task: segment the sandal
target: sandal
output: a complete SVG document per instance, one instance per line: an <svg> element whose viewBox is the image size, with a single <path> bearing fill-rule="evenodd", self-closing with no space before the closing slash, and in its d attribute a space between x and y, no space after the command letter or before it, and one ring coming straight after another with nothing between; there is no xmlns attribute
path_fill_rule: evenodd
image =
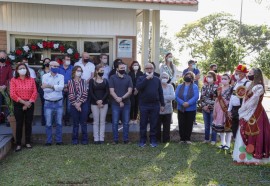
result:
<svg viewBox="0 0 270 186"><path fill-rule="evenodd" d="M26 144L25 147L29 149L32 148L31 144Z"/></svg>
<svg viewBox="0 0 270 186"><path fill-rule="evenodd" d="M22 147L18 145L15 150L15 152L18 152L22 150Z"/></svg>

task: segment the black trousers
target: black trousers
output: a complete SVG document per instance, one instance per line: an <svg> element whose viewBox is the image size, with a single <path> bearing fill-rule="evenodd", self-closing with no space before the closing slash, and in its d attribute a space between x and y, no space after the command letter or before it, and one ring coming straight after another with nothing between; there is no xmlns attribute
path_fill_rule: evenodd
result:
<svg viewBox="0 0 270 186"><path fill-rule="evenodd" d="M238 111L240 107L241 106L233 106L231 111L232 115L232 126L233 138L236 138L237 131L239 126L239 116Z"/></svg>
<svg viewBox="0 0 270 186"><path fill-rule="evenodd" d="M157 141L165 143L170 141L170 126L171 122L172 114L161 114L160 113L158 122L157 127L157 136L156 134ZM163 124L163 132L162 134L161 127Z"/></svg>
<svg viewBox="0 0 270 186"><path fill-rule="evenodd" d="M196 111L188 111L182 112L178 110L178 123L179 129L180 141L190 141L191 133L192 135L193 123L196 115Z"/></svg>
<svg viewBox="0 0 270 186"><path fill-rule="evenodd" d="M135 120L137 119L139 106L138 103L139 102L138 98L138 94L136 95L132 94L130 98L131 100L131 105L130 116L130 120Z"/></svg>
<svg viewBox="0 0 270 186"><path fill-rule="evenodd" d="M25 140L26 144L32 143L31 142L32 129L32 125L34 110L34 104L32 104L32 106L26 110L23 110L23 104L18 103L14 103L14 113L16 121L16 143L17 145L21 145L22 134L23 130L23 126L25 123Z"/></svg>

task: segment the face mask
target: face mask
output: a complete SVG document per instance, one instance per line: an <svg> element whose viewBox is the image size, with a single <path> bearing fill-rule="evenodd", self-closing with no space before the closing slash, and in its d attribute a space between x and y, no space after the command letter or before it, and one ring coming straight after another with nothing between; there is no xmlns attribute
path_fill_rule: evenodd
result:
<svg viewBox="0 0 270 186"><path fill-rule="evenodd" d="M173 60L173 58L167 58L167 60L168 62L172 62Z"/></svg>
<svg viewBox="0 0 270 186"><path fill-rule="evenodd" d="M69 61L65 61L65 63L68 67L69 66L71 62Z"/></svg>
<svg viewBox="0 0 270 186"><path fill-rule="evenodd" d="M49 63L47 63L43 65L46 67L49 67Z"/></svg>
<svg viewBox="0 0 270 186"><path fill-rule="evenodd" d="M97 73L100 77L103 77L104 73L105 72L101 72Z"/></svg>
<svg viewBox="0 0 270 186"><path fill-rule="evenodd" d="M189 77L184 77L184 81L187 82L191 82L192 79Z"/></svg>
<svg viewBox="0 0 270 186"><path fill-rule="evenodd" d="M118 70L118 73L122 75L125 74L125 70Z"/></svg>
<svg viewBox="0 0 270 186"><path fill-rule="evenodd" d="M213 82L213 78L209 78L208 76L207 81L208 83L212 83Z"/></svg>
<svg viewBox="0 0 270 186"><path fill-rule="evenodd" d="M107 59L103 59L100 61L104 64L108 63L107 62Z"/></svg>
<svg viewBox="0 0 270 186"><path fill-rule="evenodd" d="M57 74L59 70L58 66L57 68L51 68L51 72L55 73L56 74Z"/></svg>
<svg viewBox="0 0 270 186"><path fill-rule="evenodd" d="M254 75L249 75L248 78L251 82L252 81L254 80Z"/></svg>
<svg viewBox="0 0 270 186"><path fill-rule="evenodd" d="M0 62L3 63L7 62L6 61L6 59L4 58L0 58Z"/></svg>
<svg viewBox="0 0 270 186"><path fill-rule="evenodd" d="M19 75L25 75L27 71L24 67L23 69L18 70Z"/></svg>
<svg viewBox="0 0 270 186"><path fill-rule="evenodd" d="M161 79L161 81L163 84L167 84L168 80L169 79Z"/></svg>
<svg viewBox="0 0 270 186"><path fill-rule="evenodd" d="M238 74L233 76L235 77L236 81L237 80L241 79L240 78Z"/></svg>
<svg viewBox="0 0 270 186"><path fill-rule="evenodd" d="M216 70L212 70L216 73L219 71Z"/></svg>
<svg viewBox="0 0 270 186"><path fill-rule="evenodd" d="M78 77L81 77L82 73L83 72L76 71L75 75Z"/></svg>
<svg viewBox="0 0 270 186"><path fill-rule="evenodd" d="M90 59L84 59L84 61L86 64L89 60Z"/></svg>
<svg viewBox="0 0 270 186"><path fill-rule="evenodd" d="M139 68L139 66L133 66L133 70L138 70Z"/></svg>
<svg viewBox="0 0 270 186"><path fill-rule="evenodd" d="M153 72L150 73L146 72L146 74L147 76L152 75L153 75Z"/></svg>
<svg viewBox="0 0 270 186"><path fill-rule="evenodd" d="M196 65L194 63L192 66L193 69L196 69Z"/></svg>
<svg viewBox="0 0 270 186"><path fill-rule="evenodd" d="M229 84L229 80L221 80L221 82L224 86L225 85Z"/></svg>
<svg viewBox="0 0 270 186"><path fill-rule="evenodd" d="M29 66L28 62L27 63L23 63L28 67Z"/></svg>

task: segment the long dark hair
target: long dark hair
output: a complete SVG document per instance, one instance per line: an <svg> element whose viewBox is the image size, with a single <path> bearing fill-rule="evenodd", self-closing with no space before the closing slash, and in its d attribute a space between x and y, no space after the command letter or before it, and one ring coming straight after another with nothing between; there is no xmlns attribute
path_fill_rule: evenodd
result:
<svg viewBox="0 0 270 186"><path fill-rule="evenodd" d="M18 72L18 68L21 66L24 66L27 72L26 71L25 77L28 78L30 77L30 73L28 68L25 64L21 63L20 63L16 66L15 73L15 77L16 79L21 76L20 75Z"/></svg>
<svg viewBox="0 0 270 186"><path fill-rule="evenodd" d="M133 66L136 62L137 63L139 67L138 71L141 71L141 67L138 61L133 61L130 66L129 69L130 71L134 72Z"/></svg>
<svg viewBox="0 0 270 186"><path fill-rule="evenodd" d="M254 73L254 79L248 89L248 91L252 90L253 87L260 84L260 85L264 86L263 87L265 93L265 90L264 81L263 74L260 68L252 68L252 69Z"/></svg>
<svg viewBox="0 0 270 186"><path fill-rule="evenodd" d="M170 67L172 71L173 75L175 72L174 71L174 67L172 62L170 62ZM167 61L166 57L167 58L170 54L171 55L173 54L169 52L169 54L168 52L165 56L165 65Z"/></svg>

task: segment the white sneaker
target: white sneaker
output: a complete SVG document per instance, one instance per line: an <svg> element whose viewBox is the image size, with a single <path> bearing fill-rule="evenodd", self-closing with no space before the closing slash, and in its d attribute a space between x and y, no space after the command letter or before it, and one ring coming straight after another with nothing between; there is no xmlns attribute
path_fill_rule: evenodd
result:
<svg viewBox="0 0 270 186"><path fill-rule="evenodd" d="M134 123L133 119L132 121L131 119L129 122L130 125Z"/></svg>
<svg viewBox="0 0 270 186"><path fill-rule="evenodd" d="M192 142L190 141L186 141L187 144L192 144Z"/></svg>
<svg viewBox="0 0 270 186"><path fill-rule="evenodd" d="M215 141L211 141L211 145L215 145L217 143Z"/></svg>
<svg viewBox="0 0 270 186"><path fill-rule="evenodd" d="M207 140L205 140L201 143L209 143L209 141Z"/></svg>

